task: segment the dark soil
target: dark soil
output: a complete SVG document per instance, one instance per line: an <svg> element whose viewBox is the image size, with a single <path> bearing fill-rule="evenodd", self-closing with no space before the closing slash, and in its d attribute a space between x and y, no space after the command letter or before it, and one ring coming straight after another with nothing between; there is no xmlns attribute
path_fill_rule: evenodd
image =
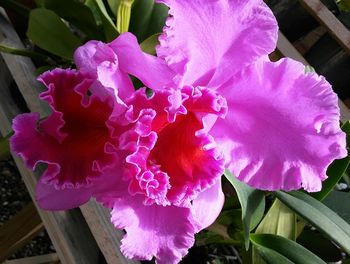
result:
<svg viewBox="0 0 350 264"><path fill-rule="evenodd" d="M7 221L9 220L27 204L31 201L30 196L12 159L5 161L0 161L0 227ZM28 257L41 255L50 253L55 252L55 250L46 231L43 231L36 237L12 256L11 255L10 259Z"/></svg>

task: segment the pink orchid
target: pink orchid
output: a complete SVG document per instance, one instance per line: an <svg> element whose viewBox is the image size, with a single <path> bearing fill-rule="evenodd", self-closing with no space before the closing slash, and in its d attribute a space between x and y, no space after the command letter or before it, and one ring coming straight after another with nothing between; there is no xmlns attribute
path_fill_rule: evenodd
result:
<svg viewBox="0 0 350 264"><path fill-rule="evenodd" d="M74 58L79 70L56 70L45 74L40 78L49 89L40 96L49 103L53 111L52 116L41 122L37 114L25 114L14 119L13 150L21 155L31 169L41 162L49 164L38 185L37 193L39 204L46 209L65 209L80 205L93 196L104 205L112 209L112 221L117 228L125 229L127 233L122 241L122 251L128 258L149 259L155 257L158 263L178 263L194 242L194 234L210 225L220 213L224 200L220 177L227 167L235 176L253 187L266 190L289 190L303 188L308 191L319 191L328 166L334 159L346 157L345 134L339 129L339 110L336 96L325 79L313 73L306 73L303 64L286 58L275 63L269 61L267 55L275 49L278 29L274 16L262 0L159 0L170 8L170 14L157 48L157 57L143 53L133 35L125 33L109 44L91 40L76 51ZM146 88L135 91L128 74L138 77L154 93L148 97Z"/></svg>

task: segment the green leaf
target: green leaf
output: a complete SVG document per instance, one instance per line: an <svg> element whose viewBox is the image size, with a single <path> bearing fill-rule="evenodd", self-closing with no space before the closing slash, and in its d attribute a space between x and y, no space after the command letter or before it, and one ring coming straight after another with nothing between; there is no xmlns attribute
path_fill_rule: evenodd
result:
<svg viewBox="0 0 350 264"><path fill-rule="evenodd" d="M350 163L350 157L348 154L348 156L342 159L338 160L336 160L328 167L327 172L328 178L323 182L321 191L311 194L313 197L319 200L323 200L333 189L334 187L342 177L346 171ZM342 129L346 134L347 136L347 145L349 148L350 144L350 122L348 121L343 124Z"/></svg>
<svg viewBox="0 0 350 264"><path fill-rule="evenodd" d="M10 133L10 134L4 137L1 137L0 135L0 160L5 160L9 158L10 158L11 154L10 151L10 147L9 140L11 136L14 133Z"/></svg>
<svg viewBox="0 0 350 264"><path fill-rule="evenodd" d="M261 255L267 263L275 264L288 263L303 264L307 263L318 264L325 264L325 262L317 256L305 248L293 241L280 236L269 234L251 234L250 239Z"/></svg>
<svg viewBox="0 0 350 264"><path fill-rule="evenodd" d="M24 49L19 49L7 46L0 44L0 52L23 56L32 58L33 59L37 59L47 63L51 62L50 61L49 57L46 56L46 55L28 50Z"/></svg>
<svg viewBox="0 0 350 264"><path fill-rule="evenodd" d="M159 34L155 34L149 37L140 44L141 48L144 52L149 54L154 55L156 54L156 49L155 49L158 44L159 44L159 40L158 39L160 35L160 32Z"/></svg>
<svg viewBox="0 0 350 264"><path fill-rule="evenodd" d="M262 263L274 263L279 264L283 263L284 264L296 264L290 260L282 255L271 249L265 247L254 245L255 250L256 250L259 255L257 255L263 259L261 262ZM256 263L254 261L253 259L253 263ZM264 259L265 261L265 262L263 261Z"/></svg>
<svg viewBox="0 0 350 264"><path fill-rule="evenodd" d="M59 0L61 1L53 0L42 0L42 6L55 12L59 16L68 21L74 25L87 35L91 39L101 39L101 35L98 28L94 17L92 12L90 8L82 3L74 0Z"/></svg>
<svg viewBox="0 0 350 264"><path fill-rule="evenodd" d="M85 0L84 3L84 5L88 7L91 11L93 15L97 25L102 27L101 11L100 13L99 8L97 5L96 1L94 0Z"/></svg>
<svg viewBox="0 0 350 264"><path fill-rule="evenodd" d="M163 30L164 25L165 27L165 22L168 17L168 11L169 11L168 7L162 4L155 4L153 8L152 16L151 17L147 30L145 37L147 37L157 33L161 33Z"/></svg>
<svg viewBox="0 0 350 264"><path fill-rule="evenodd" d="M350 193L348 192L337 191L333 190L324 200L323 203L327 206L332 210L334 211L346 221L350 224L350 203L349 205L350 199Z"/></svg>
<svg viewBox="0 0 350 264"><path fill-rule="evenodd" d="M257 234L272 234L281 236L296 241L296 228L297 230L296 221L296 214L281 202L277 198L270 208L268 212L260 223L255 232ZM263 263L259 254L256 254L256 250L260 251L254 246L253 253L253 263L255 264L259 263Z"/></svg>
<svg viewBox="0 0 350 264"><path fill-rule="evenodd" d="M350 12L350 0L338 0L336 1L338 5L338 6L340 9L340 10L348 12Z"/></svg>
<svg viewBox="0 0 350 264"><path fill-rule="evenodd" d="M225 176L233 186L237 193L242 209L242 216L245 245L247 251L249 247L249 234L251 230L255 228L263 216L265 207L265 197L263 192L252 188L240 181L235 177L227 170L226 170L224 174Z"/></svg>
<svg viewBox="0 0 350 264"><path fill-rule="evenodd" d="M118 17L118 10L121 0L107 0L108 3L111 10L115 16L116 20Z"/></svg>
<svg viewBox="0 0 350 264"><path fill-rule="evenodd" d="M117 28L108 14L106 9L102 0L94 0L95 3L98 9L100 15L106 38L107 42L114 40L119 34Z"/></svg>
<svg viewBox="0 0 350 264"><path fill-rule="evenodd" d="M200 245L217 244L226 244L237 245L241 245L241 240L237 239L239 240L233 238L228 235L226 226L220 224L216 222L211 225L205 230L196 235L196 243L199 247Z"/></svg>
<svg viewBox="0 0 350 264"><path fill-rule="evenodd" d="M255 232L257 234L273 234L281 236L296 241L296 216L294 212L277 199L276 199L263 219L257 228Z"/></svg>
<svg viewBox="0 0 350 264"><path fill-rule="evenodd" d="M71 60L73 55L74 50L81 45L81 40L76 37L69 29L61 19L53 11L42 8L38 8L31 11L29 19L29 24L27 34L28 38L29 38L39 47L54 54L63 58Z"/></svg>
<svg viewBox="0 0 350 264"><path fill-rule="evenodd" d="M156 3L152 0L135 0L132 8L130 26L129 31L133 33L137 36L139 42L143 41L150 36L157 33L160 33L165 24L165 21L168 15L168 9L165 5Z"/></svg>
<svg viewBox="0 0 350 264"><path fill-rule="evenodd" d="M274 193L280 200L319 230L329 237L340 246L348 253L350 253L350 225L343 219L338 215L322 203L310 196L302 192L294 191L288 193L278 191Z"/></svg>

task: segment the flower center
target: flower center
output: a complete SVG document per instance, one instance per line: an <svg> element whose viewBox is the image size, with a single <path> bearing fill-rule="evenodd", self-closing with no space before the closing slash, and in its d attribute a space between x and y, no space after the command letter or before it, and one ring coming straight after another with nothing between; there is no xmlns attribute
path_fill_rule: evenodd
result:
<svg viewBox="0 0 350 264"><path fill-rule="evenodd" d="M134 109L131 115L130 124L124 133L120 136L121 148L132 152L126 159L126 179L130 180L129 190L133 195L138 193L146 195L145 204L155 203L164 205L171 204L183 206L187 206L200 192L214 184L223 173L223 157L217 150L214 140L208 133L210 127L218 117L224 116L226 112L226 102L216 93L205 88L198 88L186 87L179 92L175 91L156 92L154 96L150 98L145 97L140 91L132 100L133 105L145 105L140 110Z"/></svg>

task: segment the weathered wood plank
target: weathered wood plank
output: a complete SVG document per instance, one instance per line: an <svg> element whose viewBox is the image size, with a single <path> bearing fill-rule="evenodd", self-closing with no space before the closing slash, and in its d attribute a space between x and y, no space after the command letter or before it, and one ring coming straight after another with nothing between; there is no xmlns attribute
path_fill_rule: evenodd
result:
<svg viewBox="0 0 350 264"><path fill-rule="evenodd" d="M124 234L122 230L116 230L110 220L110 214L109 210L101 206L95 201L91 200L89 203L82 206L80 208L87 221L96 240L105 258L108 263L119 264L138 264L141 262L127 259L122 255L120 251L115 248L119 249L121 244L120 240L121 240ZM111 234L115 234L112 237Z"/></svg>
<svg viewBox="0 0 350 264"><path fill-rule="evenodd" d="M72 264L79 263L95 264L98 260L99 249L79 209L76 209L64 212L50 212L41 210L37 207L40 216L44 224L62 263ZM34 111L46 112L45 107L41 108L41 104L37 98L38 92L38 85L28 85L33 79L33 72L25 69L34 69L34 65L26 58L19 56L12 56L7 58L6 64L11 61L6 67L2 55L7 56L10 55L0 54L0 67L1 71L0 76L0 131L3 135L7 135L11 130L11 122L13 117L21 112L11 96L8 85L11 81L11 74L15 79L18 86L27 83L24 87L19 87L26 101L29 108ZM26 169L21 159L13 155L14 159L29 193L35 202L35 188L39 173L34 173ZM17 34L9 29L3 30L11 24L2 22L7 19L0 12L0 35L2 34L4 41L12 34ZM36 102L32 102L36 96Z"/></svg>
<svg viewBox="0 0 350 264"><path fill-rule="evenodd" d="M350 54L350 32L324 4L319 0L299 0L301 4L315 19L319 21L320 24L324 26L327 30L342 47Z"/></svg>
<svg viewBox="0 0 350 264"><path fill-rule="evenodd" d="M293 41L293 46L298 50L301 55L305 55L320 39L322 37L325 35L327 31L323 26L319 26L301 38L294 42Z"/></svg>
<svg viewBox="0 0 350 264"><path fill-rule="evenodd" d="M125 258L120 252L120 240L123 234L123 231L114 229L110 222L110 214L102 207L94 202L90 202L82 207L81 209L95 239L106 259L110 264L128 263L132 264L139 263ZM33 76L34 70L34 66L31 61L26 58L12 55L7 55L3 54L4 57L8 56L6 62L7 64L9 61L8 67L12 69L11 73L17 84L31 112L40 112L44 116L48 116L48 107L39 100L40 87ZM23 174L27 181L27 187L32 192L33 198L36 181L30 171L26 170L21 159L15 156L15 160L19 169ZM2 118L6 118L10 121L14 116L14 114L9 112L17 107L9 101L2 106L0 108L0 124L2 124ZM10 41L4 43L13 43L16 48L22 46L16 42L20 41L17 35L9 38L11 41ZM6 126L2 129L5 133L11 131L10 126ZM19 61L20 64L30 64L25 66L19 66L12 62L14 60ZM7 34L15 35L16 34L13 30L6 29ZM75 229L74 225L71 227L67 227L71 224L67 223L65 229ZM8 108L6 113L1 114L3 107ZM81 237L79 240L88 242L88 238ZM0 98L5 98L9 94L0 95ZM3 26L0 19L0 34ZM22 84L27 82L33 84L21 86ZM76 252L76 255L81 256L82 253ZM7 22L6 27L12 26ZM48 214L49 212L40 211L43 213ZM10 102L11 106L6 107ZM64 264L60 254L59 254L61 260ZM3 101L0 99L0 105ZM47 228L46 223L44 223ZM94 262L86 262L90 263Z"/></svg>
<svg viewBox="0 0 350 264"><path fill-rule="evenodd" d="M284 35L281 31L279 31L278 36L277 49L281 54L283 56L287 56L304 64L304 65L308 65L308 63L305 59L298 51L289 41Z"/></svg>
<svg viewBox="0 0 350 264"><path fill-rule="evenodd" d="M46 264L50 263L51 264L56 263L54 264L59 263L59 259L56 253L50 253L52 254L41 255L39 256L29 257L18 259L8 260L3 263L4 264Z"/></svg>
<svg viewBox="0 0 350 264"><path fill-rule="evenodd" d="M35 112L42 112L42 109L48 109L46 104L41 101L37 100L36 101L37 95L40 91L40 87L38 83L34 74L35 72L35 68L33 64L29 58L22 57L15 55L10 54L2 53L2 56L18 87L23 96L28 108ZM11 47L23 49L24 47L22 43L17 34L13 28L6 15L4 10L0 7L0 23L1 27L0 32L0 43ZM33 89L37 92L33 93Z"/></svg>
<svg viewBox="0 0 350 264"><path fill-rule="evenodd" d="M4 261L33 238L40 232L45 228L42 222L40 217L37 212L34 203L30 202L19 212L2 226L0 228L0 243L1 247L0 254L0 262Z"/></svg>
<svg viewBox="0 0 350 264"><path fill-rule="evenodd" d="M99 250L81 213L78 209L72 210L65 212L50 212L41 210L37 207L40 216L45 226L55 248L60 258L62 263L72 264L79 263L89 263L93 264L97 263L98 255ZM11 130L11 121L14 115L19 114L13 111L14 109L18 110L8 91L8 87L1 85L0 88L0 132L4 135L8 134ZM37 180L39 176L38 172L34 173L31 171L27 170L22 160L13 154L14 159L28 191L33 201L35 201L35 188ZM0 55L0 65L3 61Z"/></svg>

